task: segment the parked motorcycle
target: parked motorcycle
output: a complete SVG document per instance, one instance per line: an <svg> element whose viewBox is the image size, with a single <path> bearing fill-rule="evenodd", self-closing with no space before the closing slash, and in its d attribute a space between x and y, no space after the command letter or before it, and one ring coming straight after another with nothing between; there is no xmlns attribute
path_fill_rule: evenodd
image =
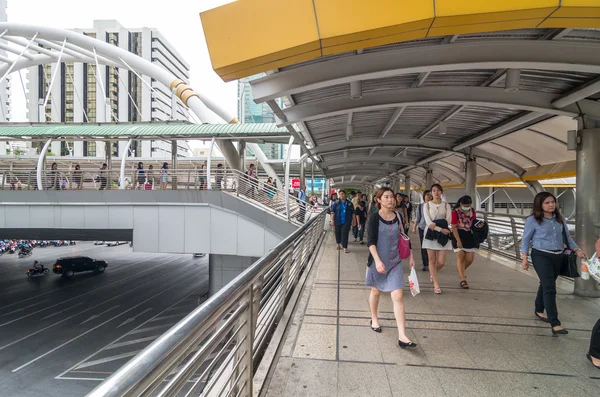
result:
<svg viewBox="0 0 600 397"><path fill-rule="evenodd" d="M18 254L19 258L22 258L27 257L32 255L33 249L31 248L22 247Z"/></svg>

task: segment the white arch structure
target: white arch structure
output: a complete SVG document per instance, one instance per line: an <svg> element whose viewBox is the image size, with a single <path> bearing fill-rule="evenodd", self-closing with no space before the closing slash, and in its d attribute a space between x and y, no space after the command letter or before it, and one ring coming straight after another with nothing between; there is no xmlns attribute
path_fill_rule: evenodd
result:
<svg viewBox="0 0 600 397"><path fill-rule="evenodd" d="M183 81L168 71L138 56L123 49L97 39L69 30L33 25L0 22L0 38L12 44L9 46L0 42L0 48L8 52L11 56L0 56L0 82L4 81L9 74L29 67L60 62L79 62L96 64L127 69L153 78L171 89L172 93L201 120L205 118L207 108L228 123L238 123L237 118L200 91L195 91ZM235 168L241 168L239 156L231 141L219 140L220 148L229 163ZM248 144L248 148L253 151L268 175L277 178L275 171L268 163L264 162L265 157L257 144ZM45 153L41 153L37 170L38 188L42 187L42 169Z"/></svg>

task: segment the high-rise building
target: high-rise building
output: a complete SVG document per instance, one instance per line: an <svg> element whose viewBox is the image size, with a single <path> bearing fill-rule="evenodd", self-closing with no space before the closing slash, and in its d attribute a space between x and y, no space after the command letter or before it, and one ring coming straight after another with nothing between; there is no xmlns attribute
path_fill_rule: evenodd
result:
<svg viewBox="0 0 600 397"><path fill-rule="evenodd" d="M241 123L274 123L276 122L274 113L270 107L265 103L258 104L254 102L250 82L265 75L261 74L245 78L239 80L238 85L238 118ZM284 155L283 144L276 144L268 143L259 145L268 159L282 159ZM277 99L279 105L282 105L281 99ZM248 150L247 154L252 154Z"/></svg>
<svg viewBox="0 0 600 397"><path fill-rule="evenodd" d="M0 122L10 122L12 118L11 115L11 110L12 102L10 88L11 90L11 80L9 75L0 85ZM0 22L7 22L7 0L0 0ZM6 50L0 50L0 55L6 57L7 53ZM2 39L2 43L6 44L6 42Z"/></svg>
<svg viewBox="0 0 600 397"><path fill-rule="evenodd" d="M165 121L171 119L171 93L169 88L149 76L139 74L126 68L117 68L93 63L64 62L60 64L40 65L28 69L28 120L33 121L78 122L124 122ZM185 82L189 81L189 65L158 30L150 28L125 28L115 20L95 20L92 28L74 29L80 33L104 41L133 53L169 71ZM51 152L57 156L105 157L105 143L100 141L65 141L52 143ZM150 141L134 141L130 147L131 155L137 157L171 157L171 144L162 140ZM179 156L191 156L191 151L187 141L180 141L178 151ZM179 102L174 120L188 120L189 114ZM112 142L112 156L121 156L126 142ZM49 94L51 79L55 79Z"/></svg>

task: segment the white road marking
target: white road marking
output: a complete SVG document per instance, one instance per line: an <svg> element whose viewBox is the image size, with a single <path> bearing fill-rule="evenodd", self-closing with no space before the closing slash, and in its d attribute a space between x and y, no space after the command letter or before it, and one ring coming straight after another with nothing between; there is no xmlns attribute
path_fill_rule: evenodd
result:
<svg viewBox="0 0 600 397"><path fill-rule="evenodd" d="M61 288L55 290L44 293L30 298L24 299L18 302L0 307L0 310L17 305L22 304L22 303L30 300L39 298L39 297L54 293L63 289ZM125 269L140 263L153 259L158 259L153 257L138 261L137 261L126 266L117 268L110 273L115 273L116 271ZM92 279L88 279L77 282L75 282L63 288L70 288L86 281L91 280ZM4 316L7 314L0 315L0 317ZM107 285L111 285L115 283L113 283ZM170 262L165 262L168 263Z"/></svg>
<svg viewBox="0 0 600 397"><path fill-rule="evenodd" d="M55 379L66 379L61 377L68 373L78 366L95 356L106 349L107 349L114 345L130 334L129 332L128 332L115 340L108 345L95 352L81 361L55 377ZM171 308L175 306L190 296L191 294L186 296L180 300L174 303L161 312L156 315L157 316L165 312ZM152 320L152 318L137 326L134 330L135 330L143 326ZM159 337L161 335L157 335L155 338Z"/></svg>
<svg viewBox="0 0 600 397"><path fill-rule="evenodd" d="M163 334L159 334L153 336L141 338L136 339L124 342L116 343L112 344L107 347L106 347L102 350L107 350L128 346L133 345L144 342L152 341L158 338L158 337Z"/></svg>
<svg viewBox="0 0 600 397"><path fill-rule="evenodd" d="M149 327L141 329L134 330L130 332L130 335L132 335L149 331L154 330L165 328L169 328L173 326L173 324L164 324L157 326Z"/></svg>
<svg viewBox="0 0 600 397"><path fill-rule="evenodd" d="M80 302L67 308L60 311L55 312L41 319L44 320L53 317L66 311L73 309L73 308L81 305L85 303L84 302Z"/></svg>
<svg viewBox="0 0 600 397"><path fill-rule="evenodd" d="M14 373L34 363L44 357L75 341L95 330L101 327L115 319L129 312L160 295L161 295L170 290L178 285L179 281L177 281L170 287L156 294L134 306L115 316L108 320L73 338L54 348L30 361L11 371Z"/></svg>
<svg viewBox="0 0 600 397"><path fill-rule="evenodd" d="M98 318L104 314L117 308L121 306L119 305L117 305L113 307L109 309L108 309L101 313L93 315L89 318L78 325L82 325L97 318Z"/></svg>
<svg viewBox="0 0 600 397"><path fill-rule="evenodd" d="M131 290L126 291L120 294L102 302L87 309L83 311L70 316L53 324L10 343L1 347L0 346L0 351L24 340L35 335L64 322L70 319L86 312L104 304L118 298L123 295L124 295L144 286L145 285L150 283L155 280L151 280Z"/></svg>
<svg viewBox="0 0 600 397"><path fill-rule="evenodd" d="M177 314L162 316L151 319L151 322L154 322L167 319L179 317L183 318L186 314L182 313L179 313ZM189 312L188 313L189 315Z"/></svg>
<svg viewBox="0 0 600 397"><path fill-rule="evenodd" d="M126 320L121 324L116 328L119 328L131 322L135 321L136 318L152 310L152 308L149 308L145 310L137 315L133 317L131 317Z"/></svg>
<svg viewBox="0 0 600 397"><path fill-rule="evenodd" d="M33 304L13 311L2 315L0 317L7 316L14 313L25 310L26 309L31 307L36 306L44 302L48 301L48 299L44 299L46 300L39 301Z"/></svg>
<svg viewBox="0 0 600 397"><path fill-rule="evenodd" d="M158 265L128 277L120 279L114 282L90 291L72 298L68 299L64 301L53 305L46 308L29 314L2 324L0 324L0 328L20 320L31 316L35 314L39 313L56 306L62 305L68 302L82 297L90 294L99 290L128 279L139 276L139 275L171 262L180 258L174 258L167 262Z"/></svg>
<svg viewBox="0 0 600 397"><path fill-rule="evenodd" d="M136 350L134 351L133 351L121 354L100 359L86 362L75 368L77 370L109 362L116 361L121 359L130 357L134 356L143 350Z"/></svg>

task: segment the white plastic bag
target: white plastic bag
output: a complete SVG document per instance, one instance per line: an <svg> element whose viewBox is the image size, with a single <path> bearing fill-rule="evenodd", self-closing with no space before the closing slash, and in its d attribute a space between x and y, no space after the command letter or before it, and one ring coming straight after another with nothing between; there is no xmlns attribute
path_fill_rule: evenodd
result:
<svg viewBox="0 0 600 397"><path fill-rule="evenodd" d="M594 253L593 257L587 261L589 274L590 275L597 281L600 283L600 261L596 254Z"/></svg>
<svg viewBox="0 0 600 397"><path fill-rule="evenodd" d="M413 297L420 293L420 289L418 280L416 272L414 268L412 268L409 275L408 280L410 288L411 293Z"/></svg>

